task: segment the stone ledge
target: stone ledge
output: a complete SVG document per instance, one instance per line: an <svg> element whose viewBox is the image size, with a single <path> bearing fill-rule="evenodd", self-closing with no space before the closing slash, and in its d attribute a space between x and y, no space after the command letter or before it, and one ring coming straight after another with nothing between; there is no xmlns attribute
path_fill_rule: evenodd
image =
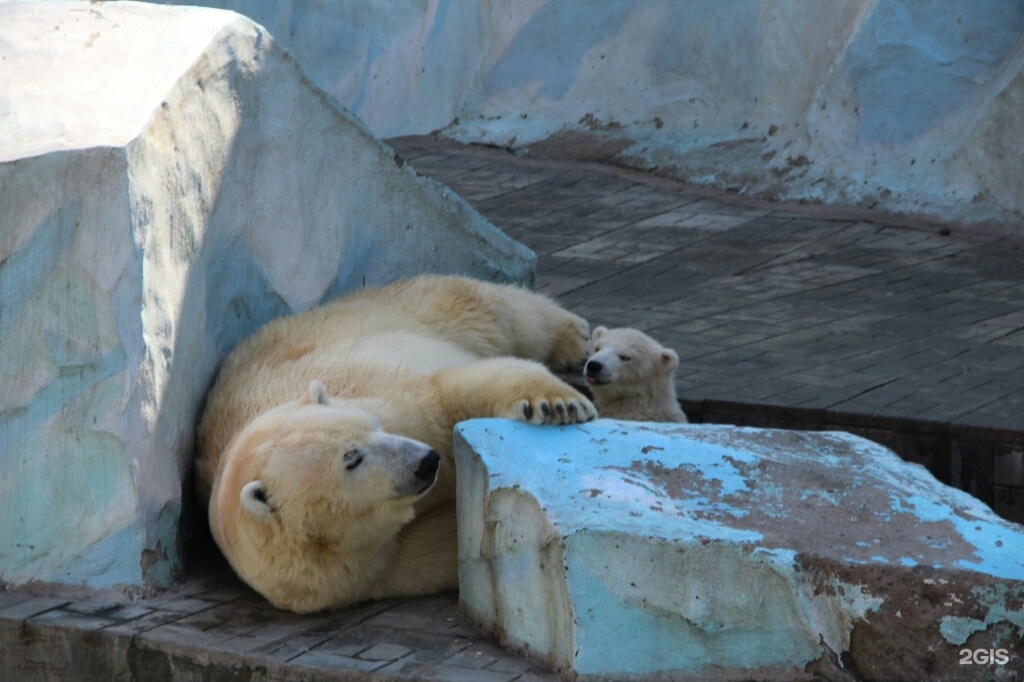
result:
<svg viewBox="0 0 1024 682"><path fill-rule="evenodd" d="M459 499L461 601L469 617L506 644L546 659L556 669L583 679L865 679L987 679L1002 672L984 666L959 668L960 649L1006 649L1014 654L1002 671L1020 675L1024 662L1016 648L1024 629L1024 529L1001 519L971 496L940 484L919 465L908 464L877 444L840 432L811 433L693 425L685 426L603 421L576 427L536 428L492 419L460 424L455 437L460 478Z"/></svg>

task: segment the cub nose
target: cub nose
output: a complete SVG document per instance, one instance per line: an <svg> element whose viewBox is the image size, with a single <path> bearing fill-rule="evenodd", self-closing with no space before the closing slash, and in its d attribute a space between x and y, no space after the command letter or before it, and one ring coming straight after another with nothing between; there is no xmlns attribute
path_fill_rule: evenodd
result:
<svg viewBox="0 0 1024 682"><path fill-rule="evenodd" d="M590 375L595 375L601 372L603 368L603 364L599 361L595 360L588 360L585 366L585 374Z"/></svg>
<svg viewBox="0 0 1024 682"><path fill-rule="evenodd" d="M440 456L436 451L430 450L427 455L423 457L415 473L416 478L426 481L433 481L439 468Z"/></svg>

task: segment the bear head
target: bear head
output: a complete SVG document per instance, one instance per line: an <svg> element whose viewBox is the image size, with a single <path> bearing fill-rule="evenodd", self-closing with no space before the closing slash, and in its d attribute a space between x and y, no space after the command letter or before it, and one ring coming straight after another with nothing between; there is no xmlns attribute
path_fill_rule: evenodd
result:
<svg viewBox="0 0 1024 682"><path fill-rule="evenodd" d="M619 393L631 393L641 388L671 380L679 362L676 352L662 346L652 338L637 330L628 328L610 329L600 326L594 329L591 339L592 351L584 367L584 378L592 390Z"/></svg>
<svg viewBox="0 0 1024 682"><path fill-rule="evenodd" d="M210 525L215 539L237 574L276 606L307 613L346 600L346 592L370 582L388 560L390 547L402 527L415 517L414 505L434 486L441 457L425 443L385 432L373 414L349 402L330 398L322 384L313 381L305 397L270 410L253 420L229 445L210 499Z"/></svg>

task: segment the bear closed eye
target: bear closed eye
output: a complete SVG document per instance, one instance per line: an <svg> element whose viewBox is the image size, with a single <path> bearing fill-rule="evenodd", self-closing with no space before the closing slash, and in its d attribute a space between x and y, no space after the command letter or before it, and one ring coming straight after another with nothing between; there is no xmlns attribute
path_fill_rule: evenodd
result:
<svg viewBox="0 0 1024 682"><path fill-rule="evenodd" d="M360 465L364 460L363 455L357 450L351 450L345 453L344 458L346 462L346 470L351 471Z"/></svg>

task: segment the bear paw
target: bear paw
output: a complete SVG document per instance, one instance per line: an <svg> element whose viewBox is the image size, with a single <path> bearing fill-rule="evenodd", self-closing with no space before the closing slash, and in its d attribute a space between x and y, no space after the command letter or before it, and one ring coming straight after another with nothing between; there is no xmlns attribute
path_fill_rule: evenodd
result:
<svg viewBox="0 0 1024 682"><path fill-rule="evenodd" d="M510 407L505 416L512 419L529 422L535 424L571 424L588 422L596 418L597 414L596 410L591 402L581 395L577 394L566 393L562 395L540 396L517 400Z"/></svg>
<svg viewBox="0 0 1024 682"><path fill-rule="evenodd" d="M545 363L551 371L560 374L578 375L582 370L589 356L590 342L589 324L582 318L570 314L570 319L557 336L551 353Z"/></svg>

